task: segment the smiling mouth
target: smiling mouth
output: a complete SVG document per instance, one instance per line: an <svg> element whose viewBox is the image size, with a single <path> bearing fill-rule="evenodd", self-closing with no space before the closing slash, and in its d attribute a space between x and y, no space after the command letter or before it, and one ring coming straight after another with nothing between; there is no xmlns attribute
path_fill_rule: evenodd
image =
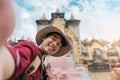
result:
<svg viewBox="0 0 120 80"><path fill-rule="evenodd" d="M48 45L48 46L51 51L54 51L53 45L51 44Z"/></svg>

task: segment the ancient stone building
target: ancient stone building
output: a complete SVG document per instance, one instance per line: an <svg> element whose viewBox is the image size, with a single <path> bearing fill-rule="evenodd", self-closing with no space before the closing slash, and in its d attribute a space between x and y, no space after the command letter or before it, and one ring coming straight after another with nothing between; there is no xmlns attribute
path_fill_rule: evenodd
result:
<svg viewBox="0 0 120 80"><path fill-rule="evenodd" d="M87 40L83 40L82 43L82 53L84 56L84 63L86 64L86 68L88 68L88 72L91 74L92 78L92 80L108 80L110 78L110 74L109 63L108 64L109 60L109 56L107 55L108 53L108 49L107 51L108 47L108 42L104 41L105 40L100 40L94 39L90 40L90 41L86 39Z"/></svg>
<svg viewBox="0 0 120 80"><path fill-rule="evenodd" d="M115 41L111 44L111 48L109 48L109 52L113 52L114 58L120 59L120 40L116 41Z"/></svg>
<svg viewBox="0 0 120 80"><path fill-rule="evenodd" d="M46 19L45 15L43 14L42 18L41 19L36 21L38 27L37 29L38 31L46 27L47 26L52 25L58 28L66 34L66 35L70 40L73 47L72 48L67 55L68 56L73 56L74 59L76 63L76 64L74 65L79 66L82 64L82 57L80 51L80 41L79 28L80 20L78 20L74 19L73 15L72 14L69 20L67 20L63 17L66 15L58 10L60 9L57 9L56 12L51 14L51 18L52 17L50 20Z"/></svg>
<svg viewBox="0 0 120 80"><path fill-rule="evenodd" d="M83 57L80 50L80 37L79 28L80 20L76 20L72 14L71 13L70 19L67 20L63 17L65 17L65 14L59 11L59 9L57 9L55 13L51 13L51 19L49 20L45 17L45 13L41 18L41 19L36 21L38 27L37 28L38 31L46 27L47 26L52 25L58 28L66 34L66 38L67 36L71 42L72 46L71 50L63 57L58 58L54 59L56 58L47 57L46 62L51 64L52 66L52 70L54 70L54 78L53 76L52 80L80 80L80 72L84 72L86 71L82 71L80 70L85 70L80 67L83 66L83 59L82 59ZM86 77L88 77L87 72L85 76ZM81 80L85 80L83 79L81 78ZM69 73L72 72L74 73Z"/></svg>
<svg viewBox="0 0 120 80"><path fill-rule="evenodd" d="M29 39L31 38L26 39L25 40L23 35L19 40L15 40L17 39L15 37L12 41L12 39L8 40L8 43L12 46L14 46L18 43L22 41L29 41L34 42Z"/></svg>

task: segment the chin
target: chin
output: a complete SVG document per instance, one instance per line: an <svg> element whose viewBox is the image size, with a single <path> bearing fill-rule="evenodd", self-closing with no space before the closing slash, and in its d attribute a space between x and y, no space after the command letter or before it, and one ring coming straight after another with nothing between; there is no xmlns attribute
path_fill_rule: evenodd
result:
<svg viewBox="0 0 120 80"><path fill-rule="evenodd" d="M45 54L49 55L50 52L48 50L44 50Z"/></svg>

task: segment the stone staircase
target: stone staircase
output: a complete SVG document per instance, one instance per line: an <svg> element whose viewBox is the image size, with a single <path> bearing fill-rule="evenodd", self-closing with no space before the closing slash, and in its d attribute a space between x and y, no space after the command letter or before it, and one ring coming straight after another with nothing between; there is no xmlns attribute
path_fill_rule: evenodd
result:
<svg viewBox="0 0 120 80"><path fill-rule="evenodd" d="M80 67L75 67L75 64L72 58L70 57L62 56L64 57L56 57L58 58L50 56L48 58L47 56L47 61L45 61L51 65L51 70L54 72L52 73L53 75L51 78L51 80L90 80L89 77L89 75L85 73L84 69Z"/></svg>

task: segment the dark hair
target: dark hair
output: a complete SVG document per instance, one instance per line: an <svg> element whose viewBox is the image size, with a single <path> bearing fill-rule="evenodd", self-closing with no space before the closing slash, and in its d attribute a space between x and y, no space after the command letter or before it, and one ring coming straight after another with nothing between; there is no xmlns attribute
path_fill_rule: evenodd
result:
<svg viewBox="0 0 120 80"><path fill-rule="evenodd" d="M56 32L50 32L52 33L48 33L46 36L46 37L50 36L54 34L60 35L62 38L62 42L61 40L62 46L66 46L67 44L64 38L60 33Z"/></svg>

